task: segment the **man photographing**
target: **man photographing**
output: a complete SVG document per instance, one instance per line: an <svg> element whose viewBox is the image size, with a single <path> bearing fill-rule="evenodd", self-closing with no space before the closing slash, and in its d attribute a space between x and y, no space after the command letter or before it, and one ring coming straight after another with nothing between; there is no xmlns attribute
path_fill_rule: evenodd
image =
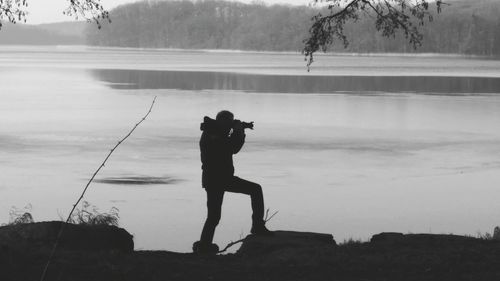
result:
<svg viewBox="0 0 500 281"><path fill-rule="evenodd" d="M202 231L200 241L193 243L193 251L196 253L217 253L219 249L217 245L212 243L216 226L217 226L221 217L221 208L223 201L224 192L242 193L251 196L252 213L252 224L251 233L257 235L270 235L274 234L265 227L264 214L264 203L262 189L260 185L234 176L234 169L232 156L240 151L245 141L245 128L253 129L253 123L246 123L234 119L234 115L229 111L225 110L218 113L215 120L205 117L201 127L202 133L200 141L200 145L202 168L202 185L207 194L207 217Z"/></svg>

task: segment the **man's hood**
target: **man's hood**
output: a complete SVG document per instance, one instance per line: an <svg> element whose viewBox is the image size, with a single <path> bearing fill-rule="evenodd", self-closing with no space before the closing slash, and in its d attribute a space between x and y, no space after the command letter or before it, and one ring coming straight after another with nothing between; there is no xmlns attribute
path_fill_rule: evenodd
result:
<svg viewBox="0 0 500 281"><path fill-rule="evenodd" d="M205 116L203 121L200 125L200 130L205 131L219 131L220 129L216 121L216 120L213 119L207 116Z"/></svg>

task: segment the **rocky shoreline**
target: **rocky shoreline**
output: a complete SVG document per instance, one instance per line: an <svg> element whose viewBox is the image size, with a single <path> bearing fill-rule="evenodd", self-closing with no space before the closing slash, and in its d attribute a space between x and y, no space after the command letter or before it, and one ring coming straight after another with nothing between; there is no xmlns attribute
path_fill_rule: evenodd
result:
<svg viewBox="0 0 500 281"><path fill-rule="evenodd" d="M277 231L273 237L259 237L251 235L245 238L240 249L233 254L211 256L163 251L134 251L132 236L123 229L111 226L66 225L59 247L48 271L46 280L226 280L402 280L441 280L500 280L500 240L453 235L385 233L374 235L369 242L350 242L338 245L329 234L286 231ZM54 241L62 222L42 222L0 227L0 269L2 281L19 280L39 280Z"/></svg>

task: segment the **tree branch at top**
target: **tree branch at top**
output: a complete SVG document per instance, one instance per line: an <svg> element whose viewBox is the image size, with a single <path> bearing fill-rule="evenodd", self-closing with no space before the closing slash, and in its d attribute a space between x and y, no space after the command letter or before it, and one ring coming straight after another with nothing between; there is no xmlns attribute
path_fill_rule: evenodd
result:
<svg viewBox="0 0 500 281"><path fill-rule="evenodd" d="M61 13L71 16L78 20L78 19L82 18L89 22L95 22L100 29L101 27L101 22L106 21L111 22L108 11L103 6L100 0L67 0L69 3L68 7ZM28 9L29 0L0 0L0 30L2 27L2 22L5 18L9 22L14 24L18 22L26 22L28 14L29 14Z"/></svg>
<svg viewBox="0 0 500 281"><path fill-rule="evenodd" d="M414 48L421 46L423 38L420 28L427 21L433 21L433 16L429 0L323 0L316 0L315 3L327 3L327 9L328 14L324 15L320 12L312 18L312 24L309 30L309 36L304 41L304 47L302 51L309 68L314 61L314 54L318 51L327 51L328 47L338 40L347 48L349 41L344 32L344 27L347 22L356 22L360 17L360 13L374 14L374 24L377 31L381 32L384 37L394 37L399 30L403 31L404 36ZM441 0L437 0L432 4L435 6L437 13L441 12L442 6L446 4Z"/></svg>

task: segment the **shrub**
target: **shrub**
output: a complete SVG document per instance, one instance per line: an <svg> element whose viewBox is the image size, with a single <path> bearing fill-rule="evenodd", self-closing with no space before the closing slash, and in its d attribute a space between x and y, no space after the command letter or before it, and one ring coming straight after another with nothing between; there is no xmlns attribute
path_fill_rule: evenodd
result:
<svg viewBox="0 0 500 281"><path fill-rule="evenodd" d="M92 205L88 201L83 201L81 209L76 208L74 212L70 218L68 222L74 224L97 225L105 225L118 226L119 222L119 208L113 207L107 212L101 213L96 206Z"/></svg>
<svg viewBox="0 0 500 281"><path fill-rule="evenodd" d="M34 223L34 220L32 214L31 215L32 206L30 203L23 208L20 209L14 206L12 206L9 212L9 222L6 224L1 224L4 225L13 225L30 223Z"/></svg>

